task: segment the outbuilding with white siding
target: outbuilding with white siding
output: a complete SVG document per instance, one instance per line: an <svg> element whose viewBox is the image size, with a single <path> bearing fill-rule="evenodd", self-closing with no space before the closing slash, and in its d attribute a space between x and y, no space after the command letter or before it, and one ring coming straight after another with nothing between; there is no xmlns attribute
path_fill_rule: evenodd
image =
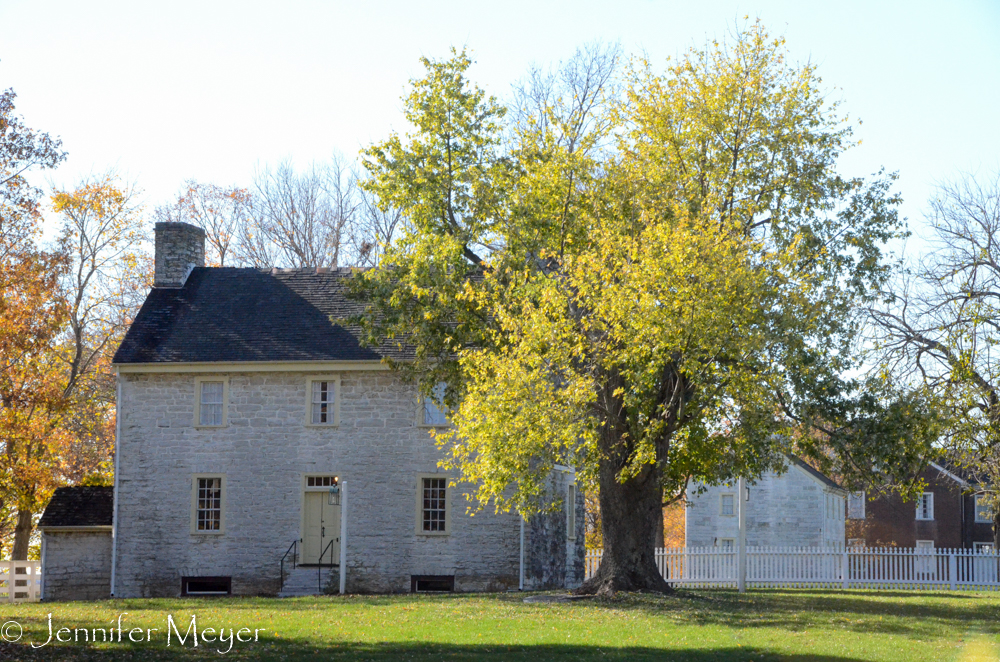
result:
<svg viewBox="0 0 1000 662"><path fill-rule="evenodd" d="M828 477L794 456L787 456L787 470L781 473L768 472L748 486L748 499L746 503L746 539L748 547L763 546L837 546L845 544L845 503L848 493ZM694 484L688 489L685 527L687 547L735 546L739 535L737 491L734 483L729 485L709 486Z"/></svg>

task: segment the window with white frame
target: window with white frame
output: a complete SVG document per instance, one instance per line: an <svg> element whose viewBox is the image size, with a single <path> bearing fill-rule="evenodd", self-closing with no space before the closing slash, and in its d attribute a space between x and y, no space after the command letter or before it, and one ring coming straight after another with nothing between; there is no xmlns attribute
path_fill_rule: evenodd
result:
<svg viewBox="0 0 1000 662"><path fill-rule="evenodd" d="M192 518L191 527L192 533L207 534L218 534L224 532L225 475L195 475L192 479Z"/></svg>
<svg viewBox="0 0 1000 662"><path fill-rule="evenodd" d="M444 404L444 399L446 387L446 383L442 382L436 385L429 396L422 398L421 417L421 424L426 426L435 427L444 427L450 425L447 417L448 409Z"/></svg>
<svg viewBox="0 0 1000 662"><path fill-rule="evenodd" d="M917 498L916 515L916 520L934 520L934 494L931 492L924 492Z"/></svg>
<svg viewBox="0 0 1000 662"><path fill-rule="evenodd" d="M985 495L975 495L975 522L980 523L993 523L993 514L992 509L986 502Z"/></svg>
<svg viewBox="0 0 1000 662"><path fill-rule="evenodd" d="M977 553L993 553L994 549L993 543L983 542L974 542L974 551Z"/></svg>
<svg viewBox="0 0 1000 662"><path fill-rule="evenodd" d="M196 426L203 427L221 427L226 425L226 401L228 394L228 384L225 378L196 378Z"/></svg>
<svg viewBox="0 0 1000 662"><path fill-rule="evenodd" d="M735 547L735 539L731 538L722 538L718 539L718 543L719 547L721 547L723 551L732 551Z"/></svg>
<svg viewBox="0 0 1000 662"><path fill-rule="evenodd" d="M421 476L419 480L418 503L418 533L422 535L439 535L448 533L448 519L449 511L447 495L448 489L447 485L448 479L442 476Z"/></svg>
<svg viewBox="0 0 1000 662"><path fill-rule="evenodd" d="M847 510L847 519L866 519L865 504L866 497L865 492L861 492L855 492L848 495Z"/></svg>
<svg viewBox="0 0 1000 662"><path fill-rule="evenodd" d="M724 516L735 516L735 494L722 494L720 504L720 514Z"/></svg>
<svg viewBox="0 0 1000 662"><path fill-rule="evenodd" d="M567 538L570 540L576 540L576 492L577 486L571 483L567 488L566 506L567 516Z"/></svg>
<svg viewBox="0 0 1000 662"><path fill-rule="evenodd" d="M311 421L313 425L332 424L334 419L335 391L334 384L332 381L316 380L311 382Z"/></svg>
<svg viewBox="0 0 1000 662"><path fill-rule="evenodd" d="M340 393L340 377L335 375L310 377L306 381L307 402L305 420L306 426L339 426L340 420L340 409L339 405Z"/></svg>

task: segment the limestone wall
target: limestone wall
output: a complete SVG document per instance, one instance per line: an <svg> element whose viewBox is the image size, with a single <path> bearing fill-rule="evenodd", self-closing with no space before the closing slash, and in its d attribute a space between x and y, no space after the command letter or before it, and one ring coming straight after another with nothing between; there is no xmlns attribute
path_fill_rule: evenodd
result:
<svg viewBox="0 0 1000 662"><path fill-rule="evenodd" d="M54 532L44 531L43 535L42 600L49 601L88 600L107 599L110 595L110 584L112 549L112 532Z"/></svg>
<svg viewBox="0 0 1000 662"><path fill-rule="evenodd" d="M227 427L199 428L194 427L195 374L122 374L116 597L178 596L182 576L231 576L234 594L274 594L279 588L279 560L291 543L301 537L302 475L310 473L337 474L347 487L347 589L351 592L410 591L410 575L455 575L456 590L498 590L518 587L520 517L481 512L470 518L463 495L450 488L451 517L448 536L418 536L416 524L418 475L439 472L437 464L442 455L425 428L417 425L417 392L388 371L340 371L340 426L334 429L305 426L307 375L303 373L229 373ZM192 474L220 473L226 475L225 532L220 535L191 534ZM579 557L582 574L582 496L578 501Z"/></svg>
<svg viewBox="0 0 1000 662"><path fill-rule="evenodd" d="M564 471L557 471L552 474L551 483L552 498L564 500L563 507L552 513L536 515L525 522L525 589L532 590L563 588L575 588L584 582L585 566L585 513L584 496L578 488L574 505L566 502L568 485L575 482L575 474ZM568 507L575 507L575 536L570 539L568 527Z"/></svg>

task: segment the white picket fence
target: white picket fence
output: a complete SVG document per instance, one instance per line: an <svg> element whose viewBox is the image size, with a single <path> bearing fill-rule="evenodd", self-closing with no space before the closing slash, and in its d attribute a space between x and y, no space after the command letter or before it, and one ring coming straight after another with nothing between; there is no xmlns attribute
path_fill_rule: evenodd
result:
<svg viewBox="0 0 1000 662"><path fill-rule="evenodd" d="M887 588L909 589L932 588L955 590L1000 590L1000 556L993 552L980 552L967 549L802 547L746 547L746 583L748 587L854 588L880 589ZM656 549L656 561L661 573L671 584L699 588L737 586L738 558L736 548L706 547ZM589 550L586 555L586 577L590 578L598 571L602 550Z"/></svg>
<svg viewBox="0 0 1000 662"><path fill-rule="evenodd" d="M11 602L38 602L41 597L41 561L0 561L0 603Z"/></svg>

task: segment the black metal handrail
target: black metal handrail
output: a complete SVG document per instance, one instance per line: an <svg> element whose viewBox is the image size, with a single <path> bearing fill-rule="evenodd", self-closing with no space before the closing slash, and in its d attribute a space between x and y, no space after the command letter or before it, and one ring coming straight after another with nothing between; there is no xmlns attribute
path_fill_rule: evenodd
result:
<svg viewBox="0 0 1000 662"><path fill-rule="evenodd" d="M279 593L283 586L285 578L284 571L284 564L286 559L291 552L292 556L292 565L294 570L297 562L297 548L298 540L295 539L283 556L280 561L280 580Z"/></svg>
<svg viewBox="0 0 1000 662"><path fill-rule="evenodd" d="M334 567L338 564L333 564L333 556L332 545L340 540L338 539L332 539L326 546L320 554L318 558L317 570L318 592L323 594L322 579L321 572L323 567L322 560L327 550L331 550L331 560L330 567Z"/></svg>

